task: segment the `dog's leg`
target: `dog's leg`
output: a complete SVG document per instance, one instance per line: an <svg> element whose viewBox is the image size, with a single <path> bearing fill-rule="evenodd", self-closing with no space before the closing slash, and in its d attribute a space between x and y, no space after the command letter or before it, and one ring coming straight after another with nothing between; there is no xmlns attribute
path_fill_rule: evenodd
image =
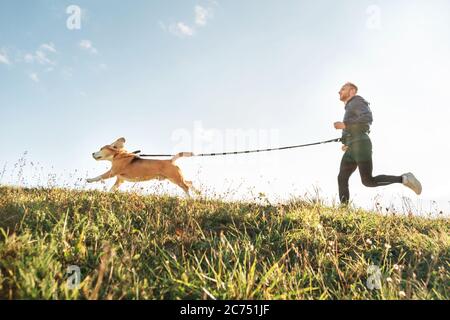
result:
<svg viewBox="0 0 450 320"><path fill-rule="evenodd" d="M179 167L175 165L173 165L170 169L165 172L165 176L168 180L182 188L186 195L186 196L190 198L191 196L189 193L190 184L185 181Z"/></svg>
<svg viewBox="0 0 450 320"><path fill-rule="evenodd" d="M185 183L189 186L190 190L192 190L198 195L200 195L201 192L193 186L193 185L192 181L185 181Z"/></svg>
<svg viewBox="0 0 450 320"><path fill-rule="evenodd" d="M186 195L186 196L190 198L191 196L189 193L189 185L186 184L181 175L179 175L175 177L168 177L168 180L177 185L181 188L182 188Z"/></svg>
<svg viewBox="0 0 450 320"><path fill-rule="evenodd" d="M105 173L95 178L89 179L87 179L88 184L89 183L96 182L107 179L114 177L114 176L111 171L112 170L110 170Z"/></svg>
<svg viewBox="0 0 450 320"><path fill-rule="evenodd" d="M124 181L125 180L120 179L122 178L117 177L117 179L115 183L110 190L110 192L113 192L117 190Z"/></svg>
<svg viewBox="0 0 450 320"><path fill-rule="evenodd" d="M191 196L189 192L189 187L184 181L180 181L177 185L182 188L185 193L185 194L187 198L191 198Z"/></svg>

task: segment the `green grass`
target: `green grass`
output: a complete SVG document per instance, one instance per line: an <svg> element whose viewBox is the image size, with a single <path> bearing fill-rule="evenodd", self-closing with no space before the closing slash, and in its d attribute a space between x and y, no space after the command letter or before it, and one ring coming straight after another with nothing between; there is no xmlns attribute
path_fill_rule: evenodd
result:
<svg viewBox="0 0 450 320"><path fill-rule="evenodd" d="M0 187L0 299L225 299L449 299L450 278L449 219L399 216L388 216L356 209L334 208L299 199L276 205L239 202L226 202L210 199L191 200L166 196L142 196L135 193L106 193L94 191L85 192L60 189L29 189ZM78 289L68 289L66 269L70 264L81 267L81 283ZM381 289L367 289L368 267L373 264L381 268Z"/></svg>

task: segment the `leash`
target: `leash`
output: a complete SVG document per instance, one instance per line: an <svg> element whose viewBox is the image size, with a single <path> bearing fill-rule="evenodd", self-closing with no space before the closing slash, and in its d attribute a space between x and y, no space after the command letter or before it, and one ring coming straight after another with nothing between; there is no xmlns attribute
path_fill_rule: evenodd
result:
<svg viewBox="0 0 450 320"><path fill-rule="evenodd" d="M341 138L336 138L334 139L317 142L305 144L289 146L275 148L261 149L252 150L238 151L231 152L213 153L206 153L194 154L193 156L201 157L212 156L228 155L235 154L233 155L240 154L244 154L261 152L265 152L282 150L298 148L324 144L328 143L337 142L341 141ZM140 154L141 152L140 150L132 152L142 157L172 157L175 155L169 154Z"/></svg>

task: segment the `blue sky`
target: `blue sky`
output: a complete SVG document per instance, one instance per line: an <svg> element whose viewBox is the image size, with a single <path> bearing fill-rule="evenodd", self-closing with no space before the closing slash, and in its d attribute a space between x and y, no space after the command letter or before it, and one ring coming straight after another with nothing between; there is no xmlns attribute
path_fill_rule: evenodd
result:
<svg viewBox="0 0 450 320"><path fill-rule="evenodd" d="M0 183L15 183L19 180L14 165L24 152L28 151L26 158L41 167L40 174L55 174L59 184L73 184L76 178L99 175L108 165L95 162L89 155L101 146L123 136L127 138L129 150L140 149L148 153L171 153L179 151L213 152L305 143L341 136L331 125L343 117L343 107L336 94L343 82L352 81L359 85L361 95L371 102L374 119L371 136L374 144L374 173L397 174L412 171L420 178L424 186L423 196L418 197L400 185L369 189L362 186L357 172L351 179L351 192L357 205L370 208L378 200L386 206L394 202L401 210L403 197L408 197L414 206L450 211L449 143L448 139L450 54L450 3L446 1L281 1L187 1L134 1L130 4L122 1L1 1L0 9L0 130L2 141ZM178 161L186 176L205 189L231 193L240 198L262 192L274 199L314 192L314 186L319 186L323 197L331 201L337 196L336 178L341 154L340 145L333 144L308 149L221 158L191 158ZM68 5L78 5L82 11L80 30L69 30L66 25ZM28 165L23 176L28 185L41 183L32 169ZM168 183L162 183L163 188L174 194L182 194ZM159 182L143 184L151 191ZM102 185L90 185L85 188L102 188Z"/></svg>

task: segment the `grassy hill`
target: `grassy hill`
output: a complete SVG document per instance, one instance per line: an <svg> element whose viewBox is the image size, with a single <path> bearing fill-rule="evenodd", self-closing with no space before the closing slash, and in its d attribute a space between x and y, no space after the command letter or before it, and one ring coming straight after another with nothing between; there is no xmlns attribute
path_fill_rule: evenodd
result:
<svg viewBox="0 0 450 320"><path fill-rule="evenodd" d="M232 203L209 199L190 200L164 196L142 196L131 193L82 192L58 189L27 189L0 187L0 299L23 298L64 299L305 299L450 299L450 219L429 219L421 217L390 216L354 209L332 208L298 199L276 205L236 202ZM67 267L75 264L81 269L81 283L78 289L69 289ZM377 276L371 265L380 267L381 288L370 290L365 283Z"/></svg>

